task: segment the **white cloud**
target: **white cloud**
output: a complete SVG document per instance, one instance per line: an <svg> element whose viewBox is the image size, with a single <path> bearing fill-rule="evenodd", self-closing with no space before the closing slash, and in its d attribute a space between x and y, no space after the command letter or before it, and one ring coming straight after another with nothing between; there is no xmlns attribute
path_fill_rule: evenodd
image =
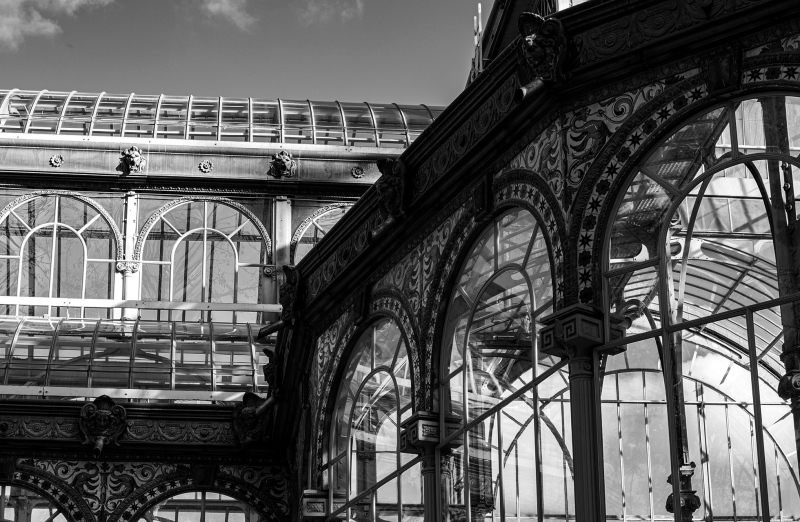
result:
<svg viewBox="0 0 800 522"><path fill-rule="evenodd" d="M247 6L248 0L203 0L202 9L208 17L222 17L232 23L240 29L244 31L249 30L256 23L258 19L247 12Z"/></svg>
<svg viewBox="0 0 800 522"><path fill-rule="evenodd" d="M43 36L50 37L60 33L61 29L57 21L49 17L57 17L61 15L74 15L79 9L106 6L115 0L0 0L0 49L16 50L27 37Z"/></svg>
<svg viewBox="0 0 800 522"><path fill-rule="evenodd" d="M334 20L338 20L344 22L362 17L364 10L364 0L300 0L299 15L302 22L307 25L319 23L325 23Z"/></svg>

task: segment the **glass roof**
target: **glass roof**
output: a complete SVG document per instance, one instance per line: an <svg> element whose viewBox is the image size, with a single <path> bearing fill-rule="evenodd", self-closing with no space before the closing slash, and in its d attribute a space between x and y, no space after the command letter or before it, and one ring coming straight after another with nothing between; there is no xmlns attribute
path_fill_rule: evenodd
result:
<svg viewBox="0 0 800 522"><path fill-rule="evenodd" d="M261 325L186 322L108 320L0 317L0 398L25 397L39 395L50 397L89 397L104 394L121 397L147 399L232 400L247 391L266 393L267 385L259 368L268 362L254 342Z"/></svg>
<svg viewBox="0 0 800 522"><path fill-rule="evenodd" d="M38 134L250 142L405 148L445 109L439 106L332 102L297 100L123 94L11 90L0 90L0 132Z"/></svg>

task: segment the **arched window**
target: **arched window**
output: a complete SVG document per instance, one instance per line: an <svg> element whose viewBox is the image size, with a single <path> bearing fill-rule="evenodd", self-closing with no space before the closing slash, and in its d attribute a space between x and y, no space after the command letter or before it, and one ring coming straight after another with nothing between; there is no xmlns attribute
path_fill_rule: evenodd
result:
<svg viewBox="0 0 800 522"><path fill-rule="evenodd" d="M184 521L201 522L260 522L264 520L256 510L244 502L220 493L204 491L191 491L178 494L154 506L140 518L138 522L180 522Z"/></svg>
<svg viewBox="0 0 800 522"><path fill-rule="evenodd" d="M444 419L454 416L461 425L451 445L457 448L439 464L445 490L441 508L453 520L477 521L489 518L503 520L532 520L555 517L563 519L573 512L570 419L567 377L563 362L538 352L537 335L541 318L553 312L552 266L539 222L525 209L514 209L496 218L475 243L460 271L450 298L442 343L440 384Z"/></svg>
<svg viewBox="0 0 800 522"><path fill-rule="evenodd" d="M0 518L7 522L27 522L36 521L67 522L64 508L53 501L43 497L35 492L16 485L0 485Z"/></svg>
<svg viewBox="0 0 800 522"><path fill-rule="evenodd" d="M264 284L265 268L271 265L271 242L266 230L257 217L245 207L230 200L219 198L188 198L171 202L154 213L143 226L137 247L142 262L141 295L143 300L165 301L236 303L256 304L266 302ZM142 318L162 320L245 322L257 322L256 313L221 311L162 311L141 311Z"/></svg>
<svg viewBox="0 0 800 522"><path fill-rule="evenodd" d="M0 295L48 299L63 298L112 299L115 294L115 286L121 284L115 276L115 262L121 258L119 240L120 234L112 219L101 206L88 197L62 191L43 191L22 196L8 204L0 213ZM41 300L35 305L0 305L0 314L27 315L74 316L107 318L110 310L69 308Z"/></svg>
<svg viewBox="0 0 800 522"><path fill-rule="evenodd" d="M345 203L338 204L322 207L314 212L299 225L292 238L290 246L290 264L297 264L325 235L344 215L352 205Z"/></svg>
<svg viewBox="0 0 800 522"><path fill-rule="evenodd" d="M396 324L391 319L381 319L366 330L356 343L344 369L332 419L330 434L329 458L325 466L334 501L348 503L348 510L356 520L404 520L409 516L417 516L422 514L422 487L418 463L406 469L414 460L414 456L400 452L399 439L400 423L411 415L413 402L412 389L412 369L406 341Z"/></svg>
<svg viewBox="0 0 800 522"><path fill-rule="evenodd" d="M800 516L800 486L794 425L790 405L778 396L778 381L786 372L781 358L783 350L797 342L797 318L791 305L782 307L773 300L795 294L799 290L777 276L795 269L788 227L794 225L796 201L789 190L800 182L800 97L768 95L731 102L692 119L665 139L639 165L618 201L606 244L605 287L610 320L624 324L627 338L634 338L624 354L607 358L602 395L607 516L653 520L670 515L666 505L674 487L667 483L672 459L692 478L679 484L681 492L697 491L696 519L735 520L774 517L794 519Z"/></svg>

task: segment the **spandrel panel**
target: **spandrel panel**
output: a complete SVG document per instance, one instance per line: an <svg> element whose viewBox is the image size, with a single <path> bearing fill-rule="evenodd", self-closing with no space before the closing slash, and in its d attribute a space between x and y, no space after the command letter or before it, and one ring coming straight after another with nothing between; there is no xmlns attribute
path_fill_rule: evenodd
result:
<svg viewBox="0 0 800 522"><path fill-rule="evenodd" d="M172 323L166 322L160 322L138 321L136 335L136 353L133 361L132 374L133 380L132 384L134 389L170 389L171 385L172 349Z"/></svg>
<svg viewBox="0 0 800 522"><path fill-rule="evenodd" d="M98 327L91 368L91 388L130 388L131 359L132 342L134 334L134 322L114 321L101 321Z"/></svg>

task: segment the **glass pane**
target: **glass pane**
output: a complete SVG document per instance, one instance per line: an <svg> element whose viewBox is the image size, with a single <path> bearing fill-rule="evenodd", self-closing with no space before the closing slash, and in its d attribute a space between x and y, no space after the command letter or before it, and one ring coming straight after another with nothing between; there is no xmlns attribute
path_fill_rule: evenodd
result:
<svg viewBox="0 0 800 522"><path fill-rule="evenodd" d="M137 389L171 389L172 361L172 323L161 322L138 321L136 336L136 351L132 369L133 379L133 387Z"/></svg>
<svg viewBox="0 0 800 522"><path fill-rule="evenodd" d="M58 386L88 387L88 377L91 360L91 352L93 336L98 323L94 321L74 320L63 320L59 326L55 348L51 359L49 385Z"/></svg>
<svg viewBox="0 0 800 522"><path fill-rule="evenodd" d="M209 324L187 323L175 323L175 345L176 349L174 362L176 374L176 390L211 390L213 385L211 372L212 367L210 337L212 332Z"/></svg>
<svg viewBox="0 0 800 522"><path fill-rule="evenodd" d="M249 339L249 333L247 325L238 325L214 323L214 365L216 369L216 389L228 391L247 391L253 389L253 379L254 371L252 357L252 350Z"/></svg>
<svg viewBox="0 0 800 522"><path fill-rule="evenodd" d="M90 386L94 388L130 388L132 355L131 350L134 333L134 323L119 321L100 321L98 328L92 361Z"/></svg>
<svg viewBox="0 0 800 522"><path fill-rule="evenodd" d="M6 377L6 385L41 386L45 384L46 372L48 360L51 351L53 336L59 321L38 319L27 319L20 326L19 335L13 347Z"/></svg>

